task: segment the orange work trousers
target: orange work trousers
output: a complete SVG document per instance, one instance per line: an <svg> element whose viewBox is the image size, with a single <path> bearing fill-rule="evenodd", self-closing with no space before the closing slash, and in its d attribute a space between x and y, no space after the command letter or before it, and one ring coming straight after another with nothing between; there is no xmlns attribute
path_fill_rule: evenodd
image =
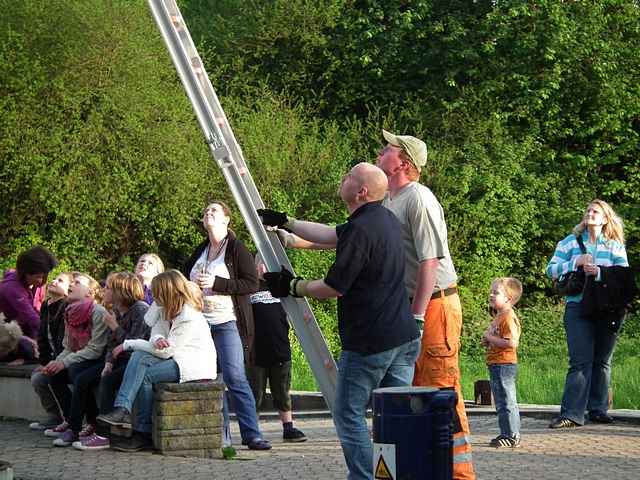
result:
<svg viewBox="0 0 640 480"><path fill-rule="evenodd" d="M476 480L472 462L470 430L461 389L459 363L460 339L462 323L462 314L460 300L457 294L447 296L441 297L430 300L425 315L425 320L420 355L416 363L413 385L418 386L426 386L444 389L453 389L457 393L456 416L454 423L453 446L453 479L458 480Z"/></svg>

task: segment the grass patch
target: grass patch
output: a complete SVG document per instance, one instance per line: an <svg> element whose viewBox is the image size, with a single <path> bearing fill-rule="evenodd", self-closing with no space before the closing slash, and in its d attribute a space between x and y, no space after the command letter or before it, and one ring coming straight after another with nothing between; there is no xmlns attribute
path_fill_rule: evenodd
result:
<svg viewBox="0 0 640 480"><path fill-rule="evenodd" d="M568 358L564 339L559 339L559 345L536 349L531 348L519 354L518 399L519 403L544 404L560 404L568 365ZM640 409L640 358L637 353L640 349L640 339L622 337L617 344L613 359L612 376L613 408ZM483 356L462 355L460 361L464 399L473 399L473 381L480 379L488 379L488 372ZM299 346L292 345L292 390L318 391L318 388L310 368Z"/></svg>
<svg viewBox="0 0 640 480"><path fill-rule="evenodd" d="M519 403L544 404L559 404L561 401L565 378L568 366L568 356L563 338L561 345L536 350L532 349L519 355L518 392L518 399ZM613 356L612 371L613 408L619 408L640 409L640 399L637 394L640 387L640 359L637 354L640 343L639 339L622 337L619 341ZM473 399L473 384L476 379L489 379L487 368L482 357L461 356L461 364L463 393L466 399Z"/></svg>
<svg viewBox="0 0 640 480"><path fill-rule="evenodd" d="M291 345L292 363L291 381L292 381L291 389L299 391L320 391L311 369L298 342L296 342Z"/></svg>

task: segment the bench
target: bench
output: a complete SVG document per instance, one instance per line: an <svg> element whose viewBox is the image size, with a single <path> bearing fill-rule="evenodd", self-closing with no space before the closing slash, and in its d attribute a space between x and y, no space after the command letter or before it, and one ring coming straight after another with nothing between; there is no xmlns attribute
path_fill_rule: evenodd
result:
<svg viewBox="0 0 640 480"><path fill-rule="evenodd" d="M182 384L157 384L156 389L153 414L154 432L154 447L162 453L169 455L221 458L222 428L222 396L224 388L222 382L194 382ZM39 364L15 366L0 363L0 417L33 420L40 418L45 414L38 397L32 387L30 379L32 372ZM113 427L111 433L121 436L130 436L130 432Z"/></svg>
<svg viewBox="0 0 640 480"><path fill-rule="evenodd" d="M18 366L10 366L0 363L0 417L28 419L32 420L43 416L44 412L42 408L38 397L32 387L30 379L32 372L39 364L30 364Z"/></svg>
<svg viewBox="0 0 640 480"><path fill-rule="evenodd" d="M39 398L33 389L31 382L32 371L40 365L35 363L14 366L10 366L5 363L0 363L0 418L4 417L9 418L17 418L29 420L35 420L43 417L45 413L41 405Z"/></svg>

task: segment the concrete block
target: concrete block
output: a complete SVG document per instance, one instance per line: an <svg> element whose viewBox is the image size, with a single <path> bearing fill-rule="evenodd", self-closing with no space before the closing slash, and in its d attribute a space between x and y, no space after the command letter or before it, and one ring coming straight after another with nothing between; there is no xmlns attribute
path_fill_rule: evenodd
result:
<svg viewBox="0 0 640 480"><path fill-rule="evenodd" d="M208 400L213 401L222 399L222 391L218 390L208 390L210 391L180 392L175 392L165 391L155 392L154 397L156 400L163 401L173 401L196 400Z"/></svg>
<svg viewBox="0 0 640 480"><path fill-rule="evenodd" d="M170 383L158 383L154 385L154 391L157 394L166 392L175 393L186 393L220 391L224 391L224 383L217 381L204 381L202 382Z"/></svg>
<svg viewBox="0 0 640 480"><path fill-rule="evenodd" d="M182 450L171 450L163 452L164 455L168 456L187 457L198 458L219 459L223 459L222 448L217 448L215 449L204 449Z"/></svg>
<svg viewBox="0 0 640 480"><path fill-rule="evenodd" d="M219 382L195 382L184 384L157 384L154 388L153 423L153 439L154 447L162 453L180 456L188 456L204 458L221 458L222 432L222 397L224 390L224 385Z"/></svg>
<svg viewBox="0 0 640 480"><path fill-rule="evenodd" d="M220 429L216 427L212 428L190 428L186 429L166 430L159 430L154 427L154 433L157 437L166 438L170 437L197 436L213 436L217 435L220 431Z"/></svg>
<svg viewBox="0 0 640 480"><path fill-rule="evenodd" d="M176 437L158 436L154 436L154 447L164 453L168 451L214 449L221 448L222 444L221 435L200 435L196 436L174 436Z"/></svg>
<svg viewBox="0 0 640 480"><path fill-rule="evenodd" d="M207 399L203 400L188 400L184 401L158 402L154 402L153 414L158 416L171 415L186 415L190 416L202 414L211 414L221 411L221 401L218 402Z"/></svg>
<svg viewBox="0 0 640 480"><path fill-rule="evenodd" d="M172 430L198 428L212 428L221 427L223 422L222 414L219 412L212 414L203 414L188 416L183 415L173 416L153 416L153 423L155 429L162 430Z"/></svg>
<svg viewBox="0 0 640 480"><path fill-rule="evenodd" d="M12 376L0 376L0 417L17 418L33 420L43 417L47 414L42 407L39 398L33 389L31 382L29 377L16 375Z"/></svg>

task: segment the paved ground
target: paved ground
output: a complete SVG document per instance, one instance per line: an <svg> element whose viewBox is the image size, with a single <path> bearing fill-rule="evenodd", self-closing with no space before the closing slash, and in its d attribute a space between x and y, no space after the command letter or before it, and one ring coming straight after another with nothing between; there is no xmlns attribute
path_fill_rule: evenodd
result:
<svg viewBox="0 0 640 480"><path fill-rule="evenodd" d="M67 480L100 479L151 480L186 478L190 480L210 479L346 479L344 463L331 421L326 419L298 419L296 423L309 436L309 441L301 444L282 444L280 425L274 420L263 421L262 426L266 437L272 441L274 448L269 452L252 452L240 447L238 459L230 461L172 458L149 453L126 454L108 450L99 452L80 452L73 449L51 447L51 440L38 433L29 431L25 421L0 420L0 459L13 463L15 479L34 480L63 479ZM497 434L496 418L491 415L475 415L470 418L473 432L474 462L479 479L558 480L571 479L590 480L610 480L640 478L640 424L619 421L610 426L592 425L570 430L556 431L547 429L548 420L526 417L522 419L522 447L515 450L497 450L489 447L487 442ZM233 435L238 436L237 427Z"/></svg>

